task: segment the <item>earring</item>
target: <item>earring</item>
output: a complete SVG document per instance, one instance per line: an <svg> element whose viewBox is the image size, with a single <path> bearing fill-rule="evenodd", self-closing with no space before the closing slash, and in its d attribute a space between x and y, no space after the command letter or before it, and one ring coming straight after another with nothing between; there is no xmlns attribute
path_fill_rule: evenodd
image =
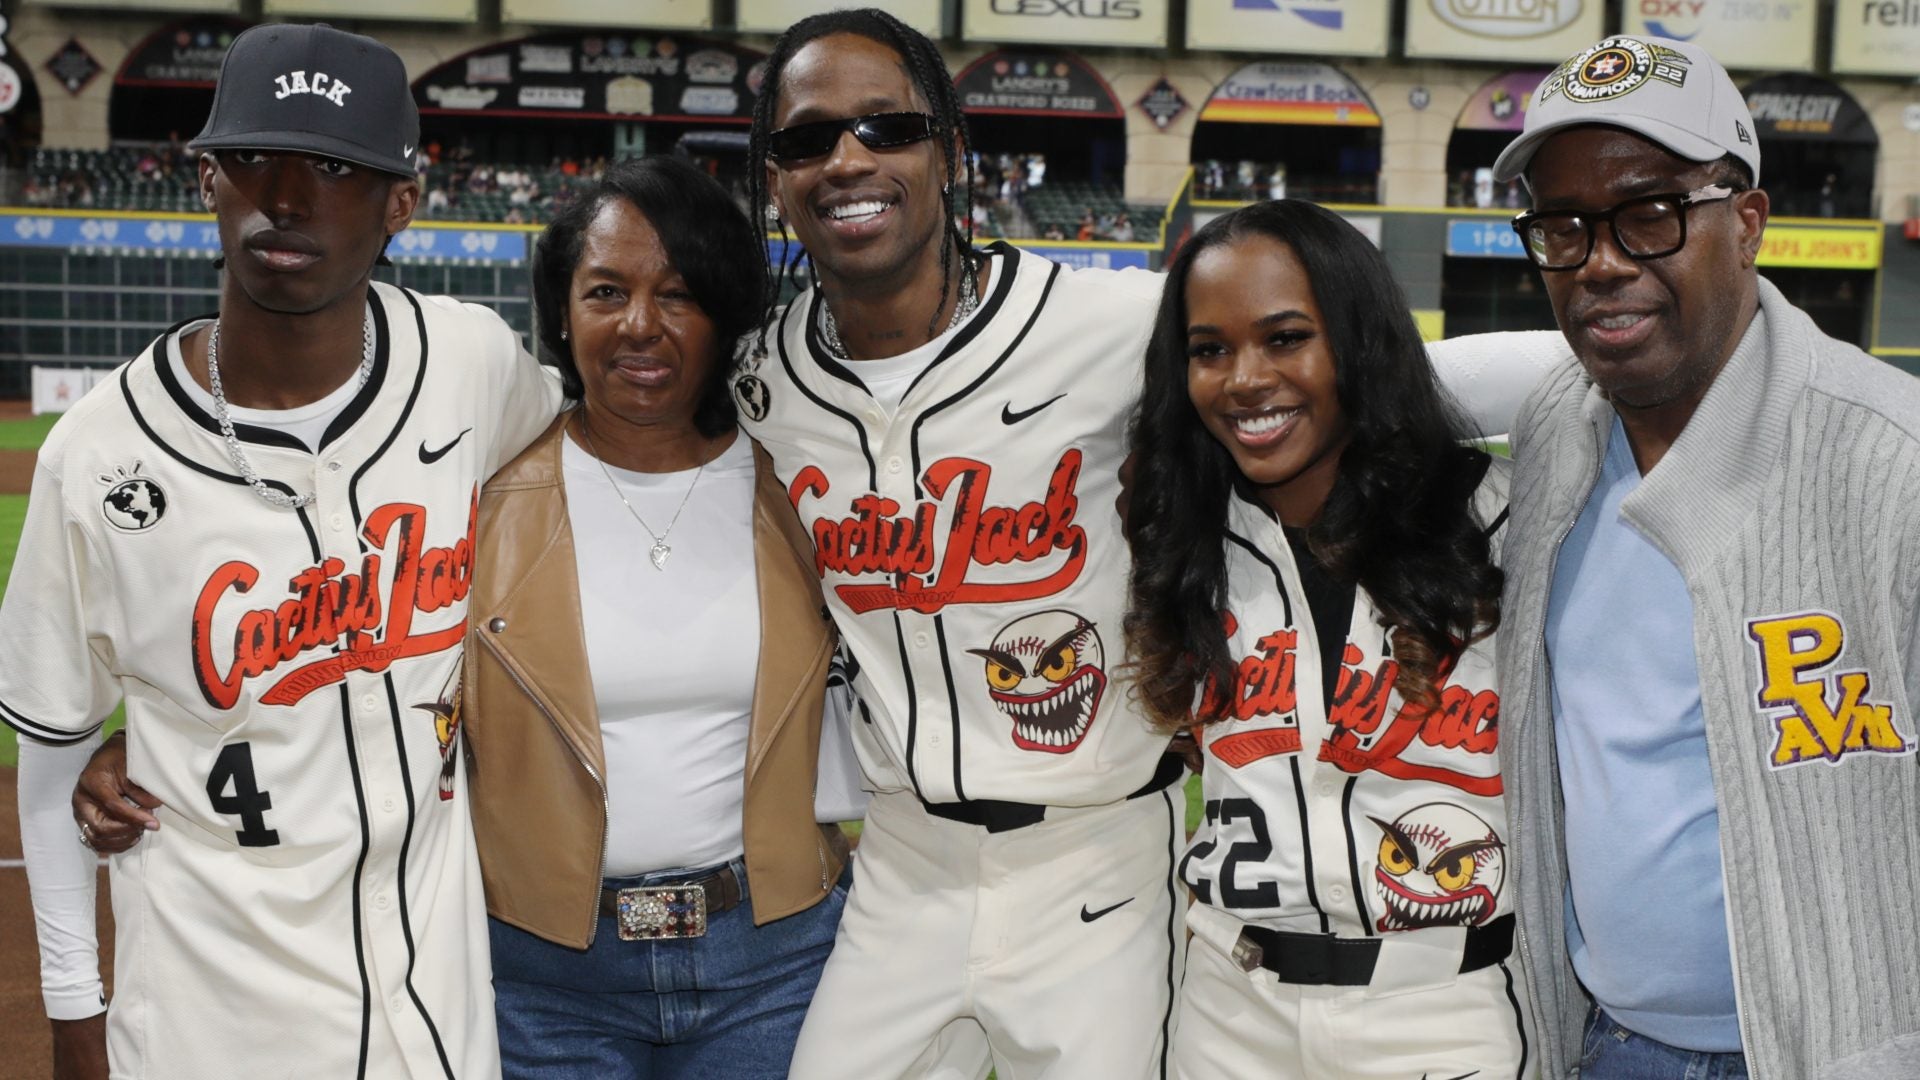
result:
<svg viewBox="0 0 1920 1080"><path fill-rule="evenodd" d="M562 329L559 334L560 340L568 340L569 336L569 331L565 329Z"/></svg>

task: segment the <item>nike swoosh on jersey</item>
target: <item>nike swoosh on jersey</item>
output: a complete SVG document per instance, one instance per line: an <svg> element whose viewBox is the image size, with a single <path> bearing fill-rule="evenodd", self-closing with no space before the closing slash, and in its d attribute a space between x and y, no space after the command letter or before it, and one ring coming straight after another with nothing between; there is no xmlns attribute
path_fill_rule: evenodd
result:
<svg viewBox="0 0 1920 1080"><path fill-rule="evenodd" d="M1067 395L1063 393L1049 400L1031 408L1016 412L1011 409L1011 403L1004 405L1001 417L1003 424L1011 426L1024 420L1038 413Z"/></svg>
<svg viewBox="0 0 1920 1080"><path fill-rule="evenodd" d="M1089 911L1084 904L1080 916L1083 922L1088 923L1095 921L1125 905L1131 902L1133 896L1108 907L1095 911Z"/></svg>
<svg viewBox="0 0 1920 1080"><path fill-rule="evenodd" d="M418 455L421 463L429 465L433 464L450 452L472 429L468 428L464 430L446 445L436 450L429 450L423 440L419 448Z"/></svg>

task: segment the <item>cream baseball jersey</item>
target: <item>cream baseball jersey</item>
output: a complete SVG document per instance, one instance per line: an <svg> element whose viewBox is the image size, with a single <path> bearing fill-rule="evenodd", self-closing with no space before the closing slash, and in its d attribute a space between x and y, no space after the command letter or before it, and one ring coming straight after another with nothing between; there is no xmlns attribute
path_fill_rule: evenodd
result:
<svg viewBox="0 0 1920 1080"><path fill-rule="evenodd" d="M1318 642L1297 563L1280 524L1263 509L1236 494L1229 509L1227 627L1237 675L1224 705L1230 718L1202 727L1204 818L1178 868L1198 900L1240 918L1282 930L1364 937L1437 926L1480 926L1509 910L1492 638L1473 643L1446 674L1438 704L1428 711L1401 697L1389 633L1363 590L1357 590L1333 700L1326 702ZM1475 496L1475 508L1497 551L1506 515L1505 464L1497 461Z"/></svg>
<svg viewBox="0 0 1920 1080"><path fill-rule="evenodd" d="M1143 271L1072 270L1005 245L992 246L992 272L976 315L950 338L890 415L860 381L859 365L836 361L819 340L819 293L805 291L782 313L766 356L748 359L734 386L744 424L767 449L814 544L823 587L853 661L863 715L854 736L868 779L884 790L910 789L930 803L988 799L1064 806L1105 804L1126 798L1150 780L1168 739L1152 731L1128 697L1121 618L1127 601L1130 558L1115 507L1127 423L1140 391L1142 359L1163 279Z"/></svg>
<svg viewBox="0 0 1920 1080"><path fill-rule="evenodd" d="M376 284L370 295L377 340L370 377L314 453L271 430L239 428L245 454L269 485L317 497L299 511L269 506L239 478L217 426L181 387L166 357L191 322L172 329L62 417L41 451L21 544L0 615L0 716L25 736L54 742L85 737L125 698L131 778L163 800L162 829L112 863L117 964L108 1038L116 1075L168 1077L250 1075L481 1077L498 1075L484 913L459 751L458 681L479 484L551 421L559 389L491 311Z"/></svg>

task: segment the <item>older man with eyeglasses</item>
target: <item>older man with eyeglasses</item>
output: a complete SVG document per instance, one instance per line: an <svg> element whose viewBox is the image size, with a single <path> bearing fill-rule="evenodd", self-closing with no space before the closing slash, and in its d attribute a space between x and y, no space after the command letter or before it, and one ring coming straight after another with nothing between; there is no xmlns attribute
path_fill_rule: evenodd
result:
<svg viewBox="0 0 1920 1080"><path fill-rule="evenodd" d="M1544 281L1572 354L1538 386L1519 417L1500 660L1507 708L1501 722L1522 951L1538 1004L1545 1076L1618 1077L1872 1078L1920 1075L1920 939L1911 921L1920 886L1920 782L1912 707L1920 690L1920 383L1823 333L1755 270L1768 213L1752 119L1728 75L1704 50L1680 42L1617 36L1565 62L1538 87L1523 133L1497 161L1496 178L1525 177L1536 207L1513 222Z"/></svg>

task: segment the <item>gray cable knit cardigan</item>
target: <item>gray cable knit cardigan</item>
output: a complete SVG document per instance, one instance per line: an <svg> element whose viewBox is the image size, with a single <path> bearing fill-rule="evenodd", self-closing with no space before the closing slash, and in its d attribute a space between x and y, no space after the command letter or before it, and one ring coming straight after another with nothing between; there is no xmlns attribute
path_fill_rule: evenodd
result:
<svg viewBox="0 0 1920 1080"><path fill-rule="evenodd" d="M1679 566L1691 596L1745 1051L1754 1080L1876 1080L1920 1076L1920 764L1913 751L1920 732L1920 512L1920 382L1826 335L1762 279L1760 312L1675 445L1622 506L1623 515ZM1612 411L1570 355L1533 391L1518 421L1499 658L1504 702L1501 737L1523 956L1538 1009L1544 1076L1561 1078L1578 1063L1587 1000L1569 964L1562 925L1565 845L1543 630L1554 559L1596 482Z"/></svg>

